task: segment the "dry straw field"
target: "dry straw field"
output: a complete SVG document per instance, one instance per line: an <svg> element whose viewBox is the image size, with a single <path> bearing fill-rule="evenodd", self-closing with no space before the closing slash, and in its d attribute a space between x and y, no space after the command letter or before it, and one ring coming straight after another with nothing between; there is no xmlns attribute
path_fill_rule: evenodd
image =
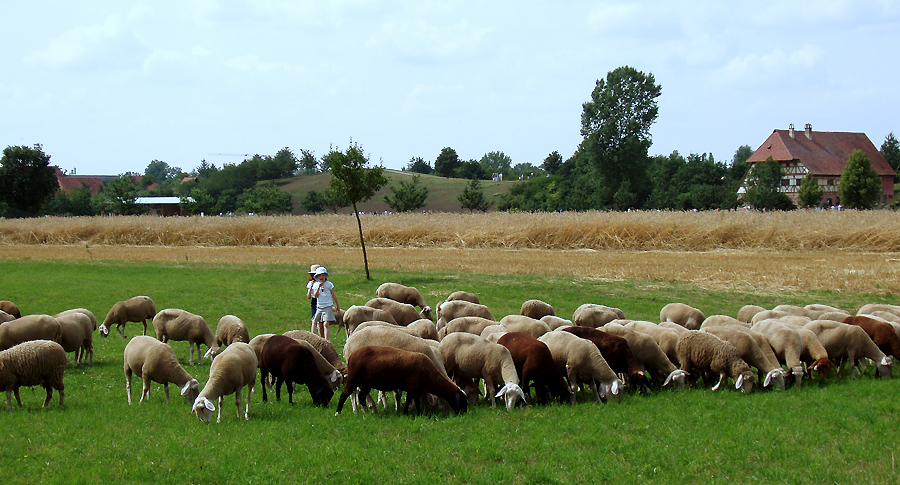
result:
<svg viewBox="0 0 900 485"><path fill-rule="evenodd" d="M370 267L457 272L548 274L608 279L677 280L711 288L761 292L830 290L900 294L900 215L890 211L796 211L781 213L736 212L522 213L455 214L450 213L363 215L362 221ZM0 220L0 250L3 258L128 260L302 265L314 260L336 267L362 267L362 256L356 220L352 215L317 215L313 216L274 216L161 218L149 216Z"/></svg>

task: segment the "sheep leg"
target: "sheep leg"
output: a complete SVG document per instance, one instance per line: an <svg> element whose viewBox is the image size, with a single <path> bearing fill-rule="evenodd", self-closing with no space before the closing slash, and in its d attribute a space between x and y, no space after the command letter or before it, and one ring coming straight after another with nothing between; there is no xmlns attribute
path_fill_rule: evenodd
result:
<svg viewBox="0 0 900 485"><path fill-rule="evenodd" d="M251 396L254 386L252 380L248 385L247 401L246 401L244 418L246 419L244 420L249 420L249 407L251 400ZM238 390L238 394L240 394L240 390Z"/></svg>
<svg viewBox="0 0 900 485"><path fill-rule="evenodd" d="M132 380L132 373L131 369L126 367L125 371L126 381L126 390L128 402L129 405L132 404L131 394Z"/></svg>
<svg viewBox="0 0 900 485"><path fill-rule="evenodd" d="M50 401L52 397L53 392L53 388L48 384L43 386L46 390L47 394L44 402L42 406L42 408L46 408Z"/></svg>
<svg viewBox="0 0 900 485"><path fill-rule="evenodd" d="M22 407L22 403L20 397L19 391L19 387L15 387L13 390L13 392L19 407Z"/></svg>
<svg viewBox="0 0 900 485"><path fill-rule="evenodd" d="M169 383L165 383L164 385L164 389L166 397L166 402L170 402L169 385ZM148 401L149 399L149 387L148 389Z"/></svg>
<svg viewBox="0 0 900 485"><path fill-rule="evenodd" d="M720 377L717 384L711 389L714 391L715 391L719 389L725 378L726 377L724 373L720 373Z"/></svg>
<svg viewBox="0 0 900 485"><path fill-rule="evenodd" d="M147 333L147 319L145 319L141 322L143 323L143 334L141 335L146 335Z"/></svg>
<svg viewBox="0 0 900 485"><path fill-rule="evenodd" d="M293 404L292 396L293 394L294 387L294 383L292 382L288 382L286 386L289 398L289 404Z"/></svg>
<svg viewBox="0 0 900 485"><path fill-rule="evenodd" d="M276 376L275 379L275 384L276 400L280 402L280 391L282 384L284 380L283 376Z"/></svg>
<svg viewBox="0 0 900 485"><path fill-rule="evenodd" d="M218 402L218 406L217 423L221 423L221 414L224 402L224 395L223 395L219 397ZM239 414L239 406L238 408L238 416Z"/></svg>
<svg viewBox="0 0 900 485"><path fill-rule="evenodd" d="M266 384L269 378L269 373L267 369L263 368L260 371L260 379L262 386L263 402L267 402Z"/></svg>
<svg viewBox="0 0 900 485"><path fill-rule="evenodd" d="M150 398L150 393L151 379L145 374L143 378L142 394L139 402L143 404L145 397L148 402Z"/></svg>
<svg viewBox="0 0 900 485"><path fill-rule="evenodd" d="M8 412L11 411L11 403L12 393L12 389L8 388L6 394L7 392L7 410Z"/></svg>
<svg viewBox="0 0 900 485"><path fill-rule="evenodd" d="M125 335L124 332L124 324L117 324L117 329L123 339L127 337Z"/></svg>

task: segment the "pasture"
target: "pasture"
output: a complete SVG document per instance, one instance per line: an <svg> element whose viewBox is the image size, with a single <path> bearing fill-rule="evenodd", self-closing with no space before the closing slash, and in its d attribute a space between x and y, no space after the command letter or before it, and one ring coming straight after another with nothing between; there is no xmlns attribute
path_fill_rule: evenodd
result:
<svg viewBox="0 0 900 485"><path fill-rule="evenodd" d="M583 396L575 406L520 407L511 412L481 404L463 415L399 416L391 412L334 415L336 396L327 409L314 408L304 387L299 389L292 407L287 401L262 403L258 383L251 402L249 422L237 418L233 396L226 399L221 424L202 425L173 387L171 403L166 403L161 385L153 384L150 403L127 405L121 356L126 342L114 333L106 339L94 334L95 363L69 366L66 372L66 406L59 410L56 395L47 410L39 408L45 391L22 389L23 408L0 412L3 446L0 462L5 482L68 482L250 483L279 481L360 483L373 481L474 483L670 482L897 482L898 381L865 376L859 379L835 378L822 382L804 381L803 388L740 395L732 390L697 389L648 395L626 394L621 403L600 405ZM364 279L360 249L336 236L327 247L298 244L243 244L122 242L100 230L75 237L41 236L64 222L37 220L27 231L16 221L0 221L0 298L15 301L25 313L52 313L85 306L101 320L115 302L141 293L153 297L158 309L176 307L203 315L213 330L221 315L238 314L249 326L251 335L309 328L305 290L306 270L313 261L328 265L342 308L367 301L381 282L394 281L418 287L432 305L456 289L474 290L498 317L517 312L523 300L542 297L567 319L581 302L621 307L629 318L655 320L664 303L681 300L711 313L735 314L743 304L829 303L852 311L867 302L898 303L897 255L893 246L857 249L865 231L844 220L819 225L820 240L843 241L843 250L825 246L789 251L749 245L745 248L668 249L495 247L484 244L373 244L368 251L373 280ZM280 234L268 224L298 224L289 218L252 218L234 223L255 225L246 234ZM155 235L159 225L182 224L181 220L142 218L112 219ZM172 343L184 368L204 385L210 364L187 366L187 343ZM841 223L857 240L838 238L825 228ZM331 333L339 352L347 335ZM139 334L140 324L128 323L127 336ZM477 223L486 230L496 231L491 220ZM286 234L303 233L294 226ZM883 240L879 232L867 240Z"/></svg>

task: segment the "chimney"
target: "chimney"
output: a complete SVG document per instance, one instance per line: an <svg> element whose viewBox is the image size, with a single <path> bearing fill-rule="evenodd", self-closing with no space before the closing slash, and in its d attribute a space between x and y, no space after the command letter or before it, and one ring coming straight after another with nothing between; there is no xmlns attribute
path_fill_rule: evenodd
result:
<svg viewBox="0 0 900 485"><path fill-rule="evenodd" d="M789 126L789 135L793 140L794 136L794 125L792 122Z"/></svg>
<svg viewBox="0 0 900 485"><path fill-rule="evenodd" d="M805 133L806 137L810 140L812 139L812 127L811 123L807 123L805 126Z"/></svg>

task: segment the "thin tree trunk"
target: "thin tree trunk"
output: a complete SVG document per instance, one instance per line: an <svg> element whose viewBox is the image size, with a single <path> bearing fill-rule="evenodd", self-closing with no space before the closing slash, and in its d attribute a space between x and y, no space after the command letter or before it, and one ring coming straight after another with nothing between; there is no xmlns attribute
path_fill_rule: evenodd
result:
<svg viewBox="0 0 900 485"><path fill-rule="evenodd" d="M358 224L358 228L359 232L361 245L364 259L364 264L366 276L367 281L371 279L370 277L367 259L366 251L359 213L356 206L355 201L353 204L354 213Z"/></svg>

